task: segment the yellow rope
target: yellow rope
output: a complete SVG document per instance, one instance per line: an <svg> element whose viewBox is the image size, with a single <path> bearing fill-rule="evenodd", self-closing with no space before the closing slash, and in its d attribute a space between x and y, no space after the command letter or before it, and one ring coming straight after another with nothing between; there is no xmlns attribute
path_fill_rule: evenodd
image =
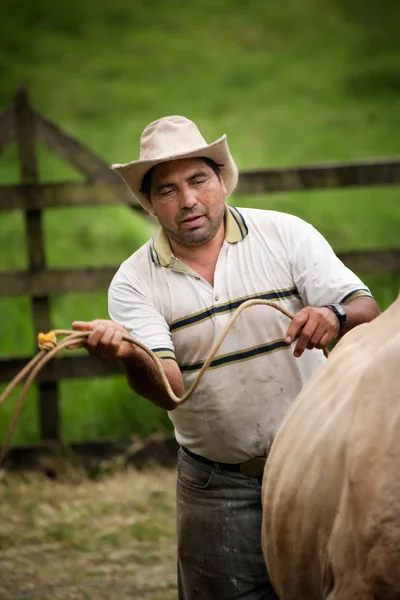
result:
<svg viewBox="0 0 400 600"><path fill-rule="evenodd" d="M77 344L83 346L85 341L91 332L79 332L67 330L55 330L45 334L38 333L38 345L40 350L37 354L14 378L0 396L0 405L4 402L18 384L27 376L24 386L18 400L17 405L12 417L0 455L0 466L5 458L27 394L39 371L57 354L64 349ZM197 388L205 373L221 346L228 332L243 310L251 306L260 305L267 305L278 310L292 320L294 315L276 303L261 299L253 299L244 302L236 309L223 331L220 338L214 346L209 356L203 365L191 387L180 398L175 394L166 376L161 362L157 355L143 344L127 335L122 338L125 342L129 342L144 350L153 361L166 389L168 396L177 405L181 404L189 399ZM58 341L57 336L65 337L65 340ZM328 356L328 351L324 348L324 355Z"/></svg>

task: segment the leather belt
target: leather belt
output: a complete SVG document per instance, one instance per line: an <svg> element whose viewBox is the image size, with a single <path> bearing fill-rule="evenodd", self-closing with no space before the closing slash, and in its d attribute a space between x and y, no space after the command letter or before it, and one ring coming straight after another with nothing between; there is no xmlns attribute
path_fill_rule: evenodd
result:
<svg viewBox="0 0 400 600"><path fill-rule="evenodd" d="M256 457L241 463L224 463L211 460L194 453L182 446L182 450L189 456L211 467L224 471L240 472L246 476L257 478L261 477L263 473L266 461L266 457Z"/></svg>

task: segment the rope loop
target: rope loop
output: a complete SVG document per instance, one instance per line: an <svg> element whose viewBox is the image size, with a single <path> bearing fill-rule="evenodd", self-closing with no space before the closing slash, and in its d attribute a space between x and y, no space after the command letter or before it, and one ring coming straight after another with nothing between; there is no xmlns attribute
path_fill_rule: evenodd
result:
<svg viewBox="0 0 400 600"><path fill-rule="evenodd" d="M40 350L23 368L0 395L0 405L4 402L16 386L26 377L24 385L16 406L3 446L0 450L0 468L11 443L11 439L19 418L26 396L39 371L60 351L67 348L83 347L91 331L81 332L66 330L56 330L45 333L39 333L37 339ZM279 311L291 320L295 316L279 304L266 300L257 298L245 301L235 310L217 342L212 349L210 354L203 364L195 380L182 397L178 397L174 392L166 375L161 361L157 355L143 344L127 335L123 335L123 340L139 347L150 357L154 364L157 373L164 385L167 393L176 406L185 402L192 396L221 346L230 329L243 310L253 305L262 305L271 307ZM57 336L64 337L62 341L57 341ZM325 347L324 354L328 356L328 351Z"/></svg>

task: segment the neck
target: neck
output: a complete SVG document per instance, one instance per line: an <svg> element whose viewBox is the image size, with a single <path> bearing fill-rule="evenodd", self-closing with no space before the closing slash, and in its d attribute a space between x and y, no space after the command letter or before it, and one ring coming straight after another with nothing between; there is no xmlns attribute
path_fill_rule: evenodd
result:
<svg viewBox="0 0 400 600"><path fill-rule="evenodd" d="M169 239L172 251L177 258L198 272L213 285L215 267L219 256L220 251L224 241L225 231L224 221L214 237L205 244L197 246L187 246L179 243L172 239Z"/></svg>

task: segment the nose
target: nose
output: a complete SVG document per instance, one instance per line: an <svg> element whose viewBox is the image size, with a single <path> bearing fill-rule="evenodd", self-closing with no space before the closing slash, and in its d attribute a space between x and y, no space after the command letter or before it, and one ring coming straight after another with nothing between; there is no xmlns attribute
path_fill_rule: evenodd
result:
<svg viewBox="0 0 400 600"><path fill-rule="evenodd" d="M190 186L186 186L181 189L180 198L180 208L188 208L188 209L192 208L196 205L197 201L196 194L195 196L195 192Z"/></svg>

